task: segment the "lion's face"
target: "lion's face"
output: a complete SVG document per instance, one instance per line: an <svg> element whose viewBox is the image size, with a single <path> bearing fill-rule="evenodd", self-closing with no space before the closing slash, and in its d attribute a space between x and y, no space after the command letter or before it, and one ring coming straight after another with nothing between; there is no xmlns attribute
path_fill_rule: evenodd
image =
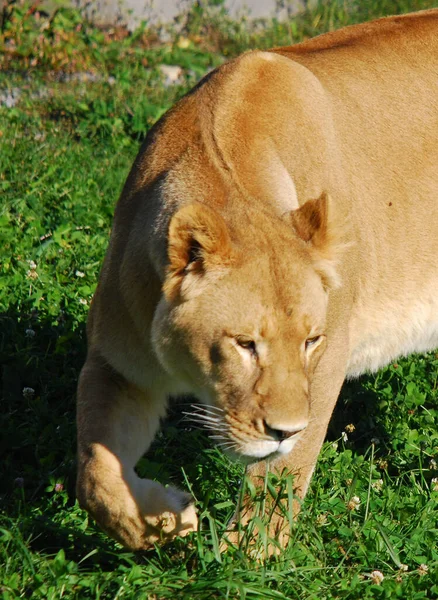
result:
<svg viewBox="0 0 438 600"><path fill-rule="evenodd" d="M266 222L264 229L276 227L276 235L273 239L267 230L266 240L257 240L248 235L231 240L230 233L220 216L202 207L192 205L181 210L172 220L169 235L169 272L164 287L164 295L155 315L153 333L154 347L164 367L198 397L206 406L197 410L196 418L205 424L218 444L235 454L257 458L290 451L308 423L310 404L309 391L312 374L326 346L325 329L328 290L305 245L289 222Z"/></svg>

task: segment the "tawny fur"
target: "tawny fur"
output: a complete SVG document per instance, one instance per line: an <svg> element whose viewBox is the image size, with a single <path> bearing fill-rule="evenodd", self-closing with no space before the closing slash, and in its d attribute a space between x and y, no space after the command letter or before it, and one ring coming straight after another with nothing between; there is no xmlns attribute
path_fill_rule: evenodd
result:
<svg viewBox="0 0 438 600"><path fill-rule="evenodd" d="M218 435L225 449L244 456L272 459L272 469L292 471L297 493L304 497L344 378L378 368L402 354L438 347L438 9L347 28L292 47L265 52L249 52L214 71L160 120L150 133L135 162L116 209L113 232L88 321L89 350L78 389L79 500L105 529L128 548L140 549L196 529L196 513L186 494L137 477L134 466L152 442L171 395L192 394L208 408L196 414ZM254 480L266 470L263 462L251 467ZM272 532L278 532L282 523L274 522Z"/></svg>

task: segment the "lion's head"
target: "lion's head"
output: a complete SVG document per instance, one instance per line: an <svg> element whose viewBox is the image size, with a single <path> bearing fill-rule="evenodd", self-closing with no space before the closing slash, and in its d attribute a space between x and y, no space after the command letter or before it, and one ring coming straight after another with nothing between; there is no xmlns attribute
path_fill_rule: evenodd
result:
<svg viewBox="0 0 438 600"><path fill-rule="evenodd" d="M219 213L201 203L189 204L177 211L170 223L168 238L168 267L163 296L155 315L153 333L155 351L166 370L190 389L208 408L199 411L199 417L211 431L213 438L226 450L238 455L257 458L290 452L309 420L311 376L326 346L326 316L328 289L338 284L328 227L328 198L324 193L319 199L311 201L282 218L258 212L237 225L230 219L227 223Z"/></svg>

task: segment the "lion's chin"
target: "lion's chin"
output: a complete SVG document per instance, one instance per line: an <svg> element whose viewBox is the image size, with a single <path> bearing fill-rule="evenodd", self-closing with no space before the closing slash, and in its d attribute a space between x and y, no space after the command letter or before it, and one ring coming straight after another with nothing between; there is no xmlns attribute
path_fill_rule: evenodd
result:
<svg viewBox="0 0 438 600"><path fill-rule="evenodd" d="M234 449L224 450L225 454L232 460L235 462L239 462L245 465L249 465L265 459L273 460L278 457L283 456L291 452L296 443L298 436L293 437L280 442L272 440L260 440L243 443L239 445L238 451Z"/></svg>

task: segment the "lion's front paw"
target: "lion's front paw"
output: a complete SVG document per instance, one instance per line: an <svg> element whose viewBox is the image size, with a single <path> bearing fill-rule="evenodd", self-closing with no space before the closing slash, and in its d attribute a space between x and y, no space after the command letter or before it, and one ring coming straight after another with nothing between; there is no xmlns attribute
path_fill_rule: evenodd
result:
<svg viewBox="0 0 438 600"><path fill-rule="evenodd" d="M161 486L161 502L155 502L156 506L155 511L146 510L144 517L147 529L145 540L147 547L157 543L164 543L170 541L178 536L184 537L191 532L197 530L197 524L198 520L192 498L186 493L171 487L165 488ZM160 503L164 510L159 509Z"/></svg>
<svg viewBox="0 0 438 600"><path fill-rule="evenodd" d="M134 473L126 478L118 476L109 470L103 471L96 468L80 472L77 485L78 498L82 507L88 510L101 527L124 546L132 550L143 550L152 548L155 543L167 543L178 536L184 536L197 529L197 518L193 500L190 495L172 487L166 487L154 481L141 479ZM103 472L107 477L102 477Z"/></svg>

